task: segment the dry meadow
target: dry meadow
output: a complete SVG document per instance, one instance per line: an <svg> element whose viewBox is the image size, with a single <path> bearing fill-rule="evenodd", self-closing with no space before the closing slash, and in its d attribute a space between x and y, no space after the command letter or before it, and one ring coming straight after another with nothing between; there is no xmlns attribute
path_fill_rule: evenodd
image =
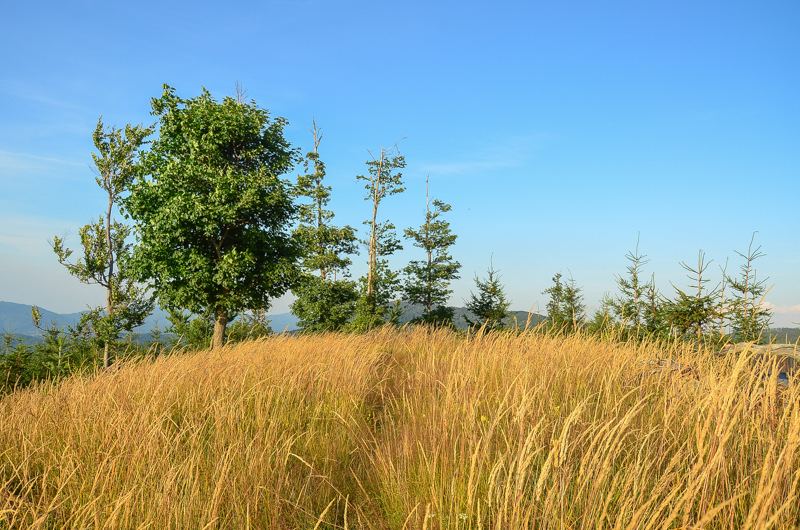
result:
<svg viewBox="0 0 800 530"><path fill-rule="evenodd" d="M278 336L216 351L167 355L153 360L117 364L112 370L38 386L6 395L0 402L0 529L38 529L570 529L797 528L800 524L800 458L800 395L794 379L784 391L775 378L759 379L746 357L716 360L689 347L623 343L586 336L549 336L543 333L499 334L464 337L443 330L383 330L365 335ZM685 373L647 373L641 362L667 357L694 367Z"/></svg>

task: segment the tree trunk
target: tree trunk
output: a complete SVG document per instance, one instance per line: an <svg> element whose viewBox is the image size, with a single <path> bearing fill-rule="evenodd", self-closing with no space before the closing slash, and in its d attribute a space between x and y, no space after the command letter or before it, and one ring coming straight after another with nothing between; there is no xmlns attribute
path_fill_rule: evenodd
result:
<svg viewBox="0 0 800 530"><path fill-rule="evenodd" d="M212 349L216 350L221 349L224 345L225 333L228 320L228 313L218 309L217 313L214 330Z"/></svg>
<svg viewBox="0 0 800 530"><path fill-rule="evenodd" d="M113 204L113 196L109 185L109 201L106 219L106 241L108 256L108 270L106 300L106 317L110 319L114 310L113 305L114 256L111 239L111 215ZM104 351L104 368L110 368L110 358L109 337L106 337Z"/></svg>

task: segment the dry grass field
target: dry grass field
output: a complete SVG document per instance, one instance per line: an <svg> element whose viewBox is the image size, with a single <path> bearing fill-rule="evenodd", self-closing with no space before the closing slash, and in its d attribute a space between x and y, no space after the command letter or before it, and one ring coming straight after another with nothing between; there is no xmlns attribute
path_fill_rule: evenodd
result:
<svg viewBox="0 0 800 530"><path fill-rule="evenodd" d="M368 335L279 336L214 352L173 355L13 393L0 400L0 529L111 529L567 529L800 528L800 395L794 379L786 390L756 377L744 358L711 361L707 354L655 345L626 345L584 336L550 337L539 334L502 334L463 338L445 331L417 330L379 331ZM693 365L699 381L668 373L643 374L641 361L665 357Z"/></svg>

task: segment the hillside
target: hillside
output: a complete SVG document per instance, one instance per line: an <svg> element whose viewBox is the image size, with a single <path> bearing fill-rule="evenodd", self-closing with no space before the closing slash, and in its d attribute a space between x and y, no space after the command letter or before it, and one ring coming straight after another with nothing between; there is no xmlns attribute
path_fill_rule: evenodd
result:
<svg viewBox="0 0 800 530"><path fill-rule="evenodd" d="M785 395L771 382L766 388L740 364L710 363L692 348L661 350L575 336L553 338L540 334L500 334L463 338L449 332L420 329L362 335L280 336L215 352L168 356L14 393L0 399L0 528L26 528L330 528L418 529L463 528L591 529L613 525L622 528L792 528L800 518L800 395L794 381ZM678 358L689 377L667 375L639 359Z"/></svg>

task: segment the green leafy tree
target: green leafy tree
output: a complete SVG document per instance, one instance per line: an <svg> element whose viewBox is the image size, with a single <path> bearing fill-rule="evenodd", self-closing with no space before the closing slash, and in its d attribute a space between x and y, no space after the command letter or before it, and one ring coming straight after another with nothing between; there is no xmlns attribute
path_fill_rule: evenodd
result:
<svg viewBox="0 0 800 530"><path fill-rule="evenodd" d="M145 140L153 131L152 127L135 126L127 125L124 130L104 128L101 117L93 134L94 145L100 155L92 154L96 169L96 182L106 192L108 199L107 211L96 223L87 224L79 230L80 241L84 256L74 262L68 261L74 252L65 246L65 240L57 236L53 238L52 247L60 263L66 267L70 274L87 284L98 284L106 289L106 308L94 308L84 314L79 328L95 336L104 349L104 367L110 366L110 349L122 331L130 331L135 327L140 326L153 309L153 304L141 287L136 284L127 261L131 251L131 244L126 242L131 233L131 227L118 222L112 217L114 208L129 188L136 174L141 147L145 144Z"/></svg>
<svg viewBox="0 0 800 530"><path fill-rule="evenodd" d="M353 324L354 329L368 329L385 321L385 317L389 312L386 303L387 298L392 299L399 285L398 273L391 271L385 258L398 250L403 249L394 231L394 225L387 221L382 223L378 222L378 208L385 197L404 192L402 173L397 171L406 166L405 160L396 149L397 143L388 149L381 147L378 157L369 152L372 159L367 162L368 174L356 176L357 180L364 181L367 192L365 200L372 203L372 217L363 224L369 225L369 237L361 242L368 250L367 275L360 280L362 292L356 306L356 313Z"/></svg>
<svg viewBox="0 0 800 530"><path fill-rule="evenodd" d="M475 316L476 320L465 319L470 326L484 327L490 330L500 330L504 329L503 321L509 316L508 309L511 303L506 297L504 287L500 282L500 277L490 261L490 266L487 272L488 276L482 280L475 276L475 283L479 294L471 292L469 300L465 300L466 308Z"/></svg>
<svg viewBox="0 0 800 530"><path fill-rule="evenodd" d="M297 298L291 305L291 312L299 318L298 327L308 331L329 331L341 329L353 315L358 294L356 283L347 278L347 270L352 261L346 256L357 252L355 231L351 226L337 227L331 224L335 214L326 208L330 201L330 187L324 185L325 166L319 156L319 145L323 135L313 121L314 150L306 155L304 162L305 173L297 177L296 195L310 199L310 203L299 205L299 224L294 233L303 248L301 261L303 274L292 289Z"/></svg>
<svg viewBox="0 0 800 530"><path fill-rule="evenodd" d="M759 281L754 265L754 261L766 255L761 252L761 245L753 250L755 232L751 239L747 254L735 252L746 261L741 265L739 277L725 277L734 294L732 299L728 305L727 313L732 330L732 334L735 341L746 341L759 342L765 339L764 331L768 328L772 318L772 312L763 306L763 299L768 291L766 284L767 278Z"/></svg>
<svg viewBox="0 0 800 530"><path fill-rule="evenodd" d="M138 243L132 258L132 267L142 281L148 281L161 306L167 309L188 311L197 314L212 313L214 320L213 348L223 347L228 321L244 310L267 310L271 300L284 294L298 277L299 246L287 230L297 210L290 194L291 185L279 177L292 169L297 155L283 135L286 119L271 119L268 112L251 102L229 96L218 103L205 88L200 96L190 99L180 99L171 87L165 85L162 97L152 99L152 114L159 118L159 136L143 159L143 171L132 186L130 195L124 202L125 210L136 223Z"/></svg>
<svg viewBox="0 0 800 530"><path fill-rule="evenodd" d="M459 278L458 273L461 266L449 253L449 247L455 243L457 236L450 230L450 223L440 218L441 215L451 210L451 206L439 200L433 200L434 211L431 210L431 203L428 192L428 184L426 180L426 212L424 224L417 230L409 228L404 231L405 237L414 241L413 245L424 250L427 258L425 261L411 261L404 271L406 275L404 290L406 300L413 304L423 304L426 312L417 321L453 327L454 308L445 306L452 291L449 287L451 281Z"/></svg>
<svg viewBox="0 0 800 530"><path fill-rule="evenodd" d="M557 273L552 279L554 285L541 293L550 295L550 300L547 305L548 316L553 328L573 332L577 331L582 325L586 317L586 307L583 301L582 289L576 285L575 280L571 277L565 284L561 279L563 274Z"/></svg>

